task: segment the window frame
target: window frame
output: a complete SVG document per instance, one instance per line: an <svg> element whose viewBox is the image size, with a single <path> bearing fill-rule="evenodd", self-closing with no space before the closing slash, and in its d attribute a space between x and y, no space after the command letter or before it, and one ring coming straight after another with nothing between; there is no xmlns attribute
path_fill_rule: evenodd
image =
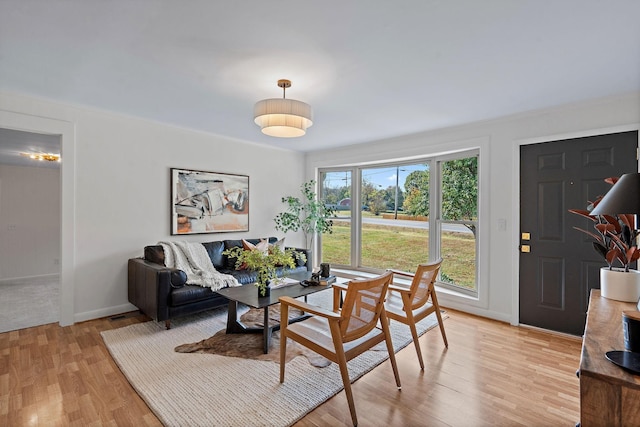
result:
<svg viewBox="0 0 640 427"><path fill-rule="evenodd" d="M480 210L479 200L480 178L480 159L479 150L475 149L437 156L435 171L435 179L430 180L430 191L434 192L438 199L436 216L431 214L429 227L437 232L437 238L430 239L430 244L435 245L429 249L431 253L437 254L436 258L441 257L442 227L443 224L471 224L476 226L475 245L475 289L469 289L462 286L449 283L448 282L438 281L439 286L468 296L477 297L479 294L479 260ZM478 217L475 221L461 220L447 220L443 219L442 206L442 163L453 160L466 159L464 158L478 157L478 200L475 202L478 210ZM432 219L435 224L431 224Z"/></svg>
<svg viewBox="0 0 640 427"><path fill-rule="evenodd" d="M429 260L432 261L440 257L442 224L449 223L457 223L461 224L472 223L476 226L475 251L475 289L471 290L460 286L438 281L437 285L453 292L477 299L480 295L481 286L480 275L480 250L481 223L480 192L481 162L479 148L470 148L453 152L416 157L409 160L371 162L354 164L347 166L317 167L319 186L321 185L320 177L326 172L351 172L351 192L352 196L351 217L351 254L350 259L351 265L334 264L332 267L345 270L365 273L378 274L384 270L361 266L361 241L362 219L361 210L355 208L362 205L361 194L360 190L362 186L362 171L365 169L391 167L400 167L420 163L429 165L429 203L430 207L429 224ZM441 182L441 163L446 161L466 158L478 157L478 218L474 221L463 221L443 220L441 212L442 203ZM318 259L322 260L322 235L317 240L317 247ZM323 193L318 192L321 198Z"/></svg>

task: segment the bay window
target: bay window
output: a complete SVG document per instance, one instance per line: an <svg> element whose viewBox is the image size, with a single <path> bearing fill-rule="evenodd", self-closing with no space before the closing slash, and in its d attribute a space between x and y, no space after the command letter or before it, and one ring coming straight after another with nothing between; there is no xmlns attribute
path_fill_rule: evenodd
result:
<svg viewBox="0 0 640 427"><path fill-rule="evenodd" d="M319 192L321 199L335 209L333 234L322 234L320 244L321 260L337 268L375 273L390 269L415 272L417 265L442 257L444 261L439 280L439 286L449 287L464 293L477 294L478 174L478 152L474 150L453 155L429 157L408 162L403 162L321 169L319 176Z"/></svg>

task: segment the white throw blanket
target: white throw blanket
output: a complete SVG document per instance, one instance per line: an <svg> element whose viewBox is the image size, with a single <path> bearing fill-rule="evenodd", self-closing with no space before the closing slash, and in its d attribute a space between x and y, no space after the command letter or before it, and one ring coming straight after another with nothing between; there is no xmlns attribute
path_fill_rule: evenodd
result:
<svg viewBox="0 0 640 427"><path fill-rule="evenodd" d="M182 241L176 242L158 242L163 248L165 256L165 266L173 268L177 268L185 272L187 276L187 284L197 285L205 287L209 287L214 291L227 287L240 286L240 283L231 275L219 273L214 267L206 250L202 244Z"/></svg>

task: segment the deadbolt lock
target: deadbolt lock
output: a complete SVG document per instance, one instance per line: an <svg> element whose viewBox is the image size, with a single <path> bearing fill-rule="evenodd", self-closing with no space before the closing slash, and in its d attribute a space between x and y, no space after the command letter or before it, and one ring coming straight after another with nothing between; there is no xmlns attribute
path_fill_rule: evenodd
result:
<svg viewBox="0 0 640 427"><path fill-rule="evenodd" d="M524 233L521 233L521 239L524 240L528 240L526 241L530 240L530 233L526 232L522 232Z"/></svg>

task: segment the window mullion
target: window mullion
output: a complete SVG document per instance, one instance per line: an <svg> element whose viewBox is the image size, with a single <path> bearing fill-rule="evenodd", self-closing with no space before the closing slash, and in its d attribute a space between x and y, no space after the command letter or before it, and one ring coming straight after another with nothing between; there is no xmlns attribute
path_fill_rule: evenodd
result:
<svg viewBox="0 0 640 427"><path fill-rule="evenodd" d="M429 237L428 241L429 247L429 255L430 261L436 260L441 256L440 243L440 225L441 211L440 207L442 198L440 192L440 162L435 162L436 164L434 168L433 165L434 161L428 161L430 173L429 182L430 193L429 196Z"/></svg>
<svg viewBox="0 0 640 427"><path fill-rule="evenodd" d="M352 181L352 187L351 192L352 196L351 213L352 229L351 233L352 238L351 257L351 265L356 268L360 265L361 253L361 229L362 225L361 216L361 211L360 207L362 206L361 191L360 192L362 177L362 172L361 168L354 168L351 175L355 177Z"/></svg>

